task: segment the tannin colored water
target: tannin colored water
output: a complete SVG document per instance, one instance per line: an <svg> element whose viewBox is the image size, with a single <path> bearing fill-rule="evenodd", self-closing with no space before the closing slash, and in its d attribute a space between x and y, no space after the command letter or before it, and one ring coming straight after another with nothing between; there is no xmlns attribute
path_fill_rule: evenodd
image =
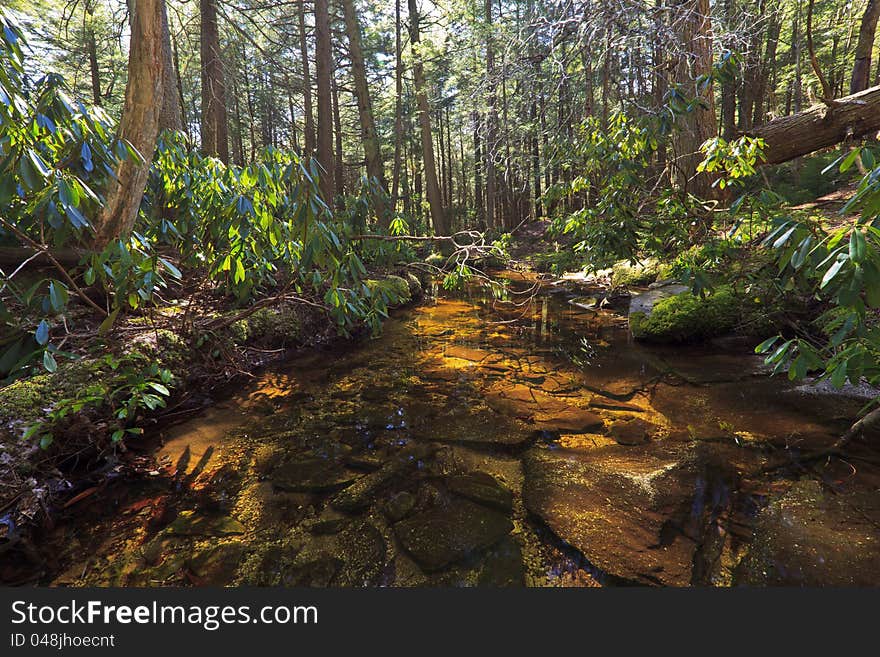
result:
<svg viewBox="0 0 880 657"><path fill-rule="evenodd" d="M468 585L591 586L602 584L877 584L880 577L878 470L869 447L858 446L852 463L837 460L794 470L769 468L797 452L826 444L845 430L861 402L813 392L768 375L749 340L733 339L697 346L646 346L630 340L625 313L597 308L589 292L536 282L533 276L508 271L509 290L498 298L476 286L463 293L444 293L389 320L381 337L345 349L293 358L191 420L166 431L160 454L162 469L141 481L116 485L66 510L50 540L54 557L46 567L45 582L60 585L213 585L410 586ZM517 294L538 285L536 294Z"/></svg>

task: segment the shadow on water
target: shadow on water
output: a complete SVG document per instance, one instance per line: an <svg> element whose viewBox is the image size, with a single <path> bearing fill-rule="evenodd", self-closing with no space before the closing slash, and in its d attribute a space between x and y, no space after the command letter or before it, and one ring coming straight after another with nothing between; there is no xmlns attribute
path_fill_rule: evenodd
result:
<svg viewBox="0 0 880 657"><path fill-rule="evenodd" d="M655 348L631 342L623 308L601 307L601 290L577 292L539 282L525 274L505 273L509 288L496 295L478 286L456 294L440 292L425 305L397 313L380 338L332 353L315 353L296 358L193 419L165 431L157 456L161 467L145 480L111 487L66 510L47 542L43 581L57 585L239 584L329 586L595 586L605 584L876 584L879 577L877 467L860 461L857 475L842 478L837 463L811 473L766 469L789 450L823 445L838 435L859 403L810 395L766 374L747 341ZM535 284L537 295L521 294Z"/></svg>

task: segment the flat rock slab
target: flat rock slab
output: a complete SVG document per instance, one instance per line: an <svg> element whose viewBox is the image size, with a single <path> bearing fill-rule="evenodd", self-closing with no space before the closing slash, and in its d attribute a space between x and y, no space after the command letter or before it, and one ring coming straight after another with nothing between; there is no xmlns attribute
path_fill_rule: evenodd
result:
<svg viewBox="0 0 880 657"><path fill-rule="evenodd" d="M539 430L554 431L561 433L574 434L591 433L601 429L604 425L603 418L594 412L589 410L576 407L567 407L556 412L550 413L540 413L535 416L535 423Z"/></svg>
<svg viewBox="0 0 880 657"><path fill-rule="evenodd" d="M791 585L817 587L842 586L880 586L880 533L877 528L880 518L880 504L875 491L858 494L835 494L824 489L815 480L802 480L795 483L789 491L762 511L757 522L748 554L735 571L735 584L758 586Z"/></svg>
<svg viewBox="0 0 880 657"><path fill-rule="evenodd" d="M524 456L524 499L527 509L541 518L556 535L580 551L592 564L611 577L636 583L684 586L691 584L696 543L679 531L687 521L695 491L696 474L685 462L685 453L665 450L655 447L637 449L613 445L590 450L532 448Z"/></svg>
<svg viewBox="0 0 880 657"><path fill-rule="evenodd" d="M638 418L615 421L609 429L609 436L615 440L618 444L631 446L640 445L647 443L659 433L660 427L650 422Z"/></svg>
<svg viewBox="0 0 880 657"><path fill-rule="evenodd" d="M416 514L394 525L394 532L401 545L426 572L438 571L476 552L492 546L510 533L514 526L508 516L465 499L453 499L447 504Z"/></svg>
<svg viewBox="0 0 880 657"><path fill-rule="evenodd" d="M370 522L358 522L335 535L318 537L308 542L296 556L292 563L283 570L281 579L284 586L318 586L361 587L374 585L386 563L386 545L381 533Z"/></svg>
<svg viewBox="0 0 880 657"><path fill-rule="evenodd" d="M465 474L448 476L445 481L447 488L453 493L470 500L506 513L510 513L512 509L513 496L511 491L489 474L482 472L474 472Z"/></svg>
<svg viewBox="0 0 880 657"><path fill-rule="evenodd" d="M289 492L327 492L340 489L350 485L357 479L357 475L352 474L335 461L321 458L315 458L287 462L280 465L271 473L270 480L275 488Z"/></svg>
<svg viewBox="0 0 880 657"><path fill-rule="evenodd" d="M479 363L489 357L490 352L481 349L458 345L451 345L444 350L444 355L449 358L454 358Z"/></svg>

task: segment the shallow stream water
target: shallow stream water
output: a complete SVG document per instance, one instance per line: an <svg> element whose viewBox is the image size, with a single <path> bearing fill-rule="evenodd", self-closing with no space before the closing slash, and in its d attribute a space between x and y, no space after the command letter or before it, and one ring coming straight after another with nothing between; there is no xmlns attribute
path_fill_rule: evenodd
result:
<svg viewBox="0 0 880 657"><path fill-rule="evenodd" d="M749 341L735 338L697 346L647 346L630 340L624 307L596 308L601 291L540 283L533 275L506 272L511 291L498 298L476 286L463 293L443 293L417 307L396 312L380 337L341 350L305 354L263 373L197 417L165 431L159 455L161 468L141 481L112 486L67 509L49 540L57 548L45 581L57 585L154 585L459 586L591 586L635 583L669 585L880 584L880 509L876 453L858 445L852 459L780 469L793 453L829 444L846 429L862 402L813 392L768 374ZM537 284L536 296L516 294Z"/></svg>

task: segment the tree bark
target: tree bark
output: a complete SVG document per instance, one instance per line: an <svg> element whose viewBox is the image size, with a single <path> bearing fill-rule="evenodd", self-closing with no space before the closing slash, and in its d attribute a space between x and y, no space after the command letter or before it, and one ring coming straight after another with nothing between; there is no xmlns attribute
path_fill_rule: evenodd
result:
<svg viewBox="0 0 880 657"><path fill-rule="evenodd" d="M170 30L165 3L162 1L162 55L163 63L162 70L164 95L159 120L159 130L166 130L183 131L182 106L182 101L179 94L179 87L171 42Z"/></svg>
<svg viewBox="0 0 880 657"><path fill-rule="evenodd" d="M299 3L299 12L298 10L300 50L302 73L304 124L304 151L307 156L312 156L315 151L315 129L313 111L310 67L305 19L305 1Z"/></svg>
<svg viewBox="0 0 880 657"><path fill-rule="evenodd" d="M872 53L877 25L880 14L880 0L869 0L862 19L855 54L855 60L852 75L850 93L856 93L868 87L870 74Z"/></svg>
<svg viewBox="0 0 880 657"><path fill-rule="evenodd" d="M201 118L201 130L202 150L208 155L215 156L225 163L229 161L225 78L220 46L217 16L217 0L200 0L201 31L200 36L202 117Z"/></svg>
<svg viewBox="0 0 880 657"><path fill-rule="evenodd" d="M694 94L703 104L684 117L674 136L676 155L676 176L682 189L700 198L711 198L714 193L709 175L697 173L696 168L703 158L700 148L704 142L715 135L715 117L713 92L711 83L700 89L696 88L695 81L703 75L710 75L712 70L712 38L709 0L680 0L673 10L681 27L682 46L687 53L679 56L676 66L676 82Z"/></svg>
<svg viewBox="0 0 880 657"><path fill-rule="evenodd" d="M385 197L386 183L380 143L373 113L363 53L360 26L353 0L342 0L346 30L348 38L352 73L356 98L368 179L380 187L372 195L374 207L381 227L387 228L390 222L390 218Z"/></svg>
<svg viewBox="0 0 880 657"><path fill-rule="evenodd" d="M492 40L492 0L485 0L485 22L487 27L486 48L487 94L486 138L484 143L486 188L486 224L488 228L493 228L496 224L496 204L497 200L496 185L495 155L497 144L497 118L494 50Z"/></svg>
<svg viewBox="0 0 880 657"><path fill-rule="evenodd" d="M113 240L127 237L135 225L158 135L160 111L164 101L163 79L162 18L165 0L131 0L131 36L128 67L128 80L119 131L120 137L131 143L142 156L141 161L126 159L119 164L116 170L116 179L108 193L105 204L95 223L94 245L99 251Z"/></svg>
<svg viewBox="0 0 880 657"><path fill-rule="evenodd" d="M403 100L403 76L402 43L401 0L395 0L395 108L394 131L394 154L392 172L392 184L391 197L392 207L396 210L399 195L402 158L403 126L402 106Z"/></svg>
<svg viewBox="0 0 880 657"><path fill-rule="evenodd" d="M762 138L765 142L766 164L778 164L823 148L829 147L849 139L854 139L880 130L880 85L833 101L830 106L820 105L794 115L778 118L748 132L752 136Z"/></svg>
<svg viewBox="0 0 880 657"><path fill-rule="evenodd" d="M416 0L408 0L410 23L410 39L413 52L413 74L421 133L425 184L433 229L436 235L443 236L448 234L448 228L438 181L431 128L430 108L427 95L425 75L420 48L420 22Z"/></svg>
<svg viewBox="0 0 880 657"><path fill-rule="evenodd" d="M317 159L325 171L320 180L320 186L325 203L332 207L336 193L334 180L335 164L333 152L333 114L332 91L332 49L329 16L328 0L315 0L316 61L317 95Z"/></svg>

